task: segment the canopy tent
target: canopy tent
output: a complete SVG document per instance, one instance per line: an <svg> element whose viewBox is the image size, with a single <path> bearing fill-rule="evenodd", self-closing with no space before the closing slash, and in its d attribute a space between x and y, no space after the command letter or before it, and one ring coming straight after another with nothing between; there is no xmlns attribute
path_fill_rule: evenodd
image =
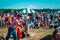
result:
<svg viewBox="0 0 60 40"><path fill-rule="evenodd" d="M32 9L26 8L22 9L19 13L21 14L22 13L26 13L24 14L29 13L38 13Z"/></svg>
<svg viewBox="0 0 60 40"><path fill-rule="evenodd" d="M59 15L60 11L56 11L55 14L55 15Z"/></svg>
<svg viewBox="0 0 60 40"><path fill-rule="evenodd" d="M60 11L57 12L60 13Z"/></svg>

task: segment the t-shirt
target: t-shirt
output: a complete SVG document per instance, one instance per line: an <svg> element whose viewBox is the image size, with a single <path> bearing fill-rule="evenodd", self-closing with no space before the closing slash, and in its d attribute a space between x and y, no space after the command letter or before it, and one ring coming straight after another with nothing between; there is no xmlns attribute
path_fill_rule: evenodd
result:
<svg viewBox="0 0 60 40"><path fill-rule="evenodd" d="M29 23L28 25L29 27L33 27L35 25L33 23Z"/></svg>
<svg viewBox="0 0 60 40"><path fill-rule="evenodd" d="M2 20L5 20L4 16L3 18L2 16Z"/></svg>
<svg viewBox="0 0 60 40"><path fill-rule="evenodd" d="M25 15L23 15L22 19L26 21L29 19L29 16Z"/></svg>
<svg viewBox="0 0 60 40"><path fill-rule="evenodd" d="M22 25L22 19L17 20L19 19L14 19L14 21L12 21L12 23L10 25L11 28L16 29L17 26L18 28L18 25Z"/></svg>

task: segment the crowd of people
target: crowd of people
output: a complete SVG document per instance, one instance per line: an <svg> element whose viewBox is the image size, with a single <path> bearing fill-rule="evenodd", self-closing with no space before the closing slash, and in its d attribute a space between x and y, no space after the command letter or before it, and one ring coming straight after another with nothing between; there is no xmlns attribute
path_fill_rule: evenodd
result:
<svg viewBox="0 0 60 40"><path fill-rule="evenodd" d="M26 34L26 35L28 38L30 34L29 33L29 29L32 28L37 28L37 29L41 27L46 28L55 28L56 29L59 25L60 27L60 13L57 15L53 14L55 13L50 14L48 13L40 14L34 13L36 14L31 13L23 14L14 13L16 14L5 14L1 15L0 23L1 27L8 27L8 31L7 35L6 40L8 40L11 34L13 35L14 39L14 40L18 40L22 37ZM25 31L25 34L24 33Z"/></svg>

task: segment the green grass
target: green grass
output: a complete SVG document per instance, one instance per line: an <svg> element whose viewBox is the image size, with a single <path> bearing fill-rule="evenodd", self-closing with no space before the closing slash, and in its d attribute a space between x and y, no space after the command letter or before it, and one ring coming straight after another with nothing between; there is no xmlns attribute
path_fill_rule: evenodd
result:
<svg viewBox="0 0 60 40"><path fill-rule="evenodd" d="M38 29L30 29L30 31L29 31L31 35L34 35L31 37L27 39L29 40L39 40L43 38L48 35L52 35L53 31L55 30L53 29L46 29L40 28ZM6 36L8 28L0 28L0 36L3 34L5 34Z"/></svg>

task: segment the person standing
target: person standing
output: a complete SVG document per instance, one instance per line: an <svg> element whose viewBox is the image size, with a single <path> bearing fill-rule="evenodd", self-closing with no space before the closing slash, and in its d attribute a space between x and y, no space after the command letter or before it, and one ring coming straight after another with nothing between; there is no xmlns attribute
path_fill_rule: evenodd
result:
<svg viewBox="0 0 60 40"><path fill-rule="evenodd" d="M60 26L60 14L59 12L58 19L58 23Z"/></svg>
<svg viewBox="0 0 60 40"><path fill-rule="evenodd" d="M18 14L18 17L14 19L13 18L13 22L11 19L9 26L7 35L6 40L8 40L11 34L12 35L13 35L14 40L18 40L18 37L16 29L19 25L21 25L20 21L19 23L18 21L20 17Z"/></svg>

